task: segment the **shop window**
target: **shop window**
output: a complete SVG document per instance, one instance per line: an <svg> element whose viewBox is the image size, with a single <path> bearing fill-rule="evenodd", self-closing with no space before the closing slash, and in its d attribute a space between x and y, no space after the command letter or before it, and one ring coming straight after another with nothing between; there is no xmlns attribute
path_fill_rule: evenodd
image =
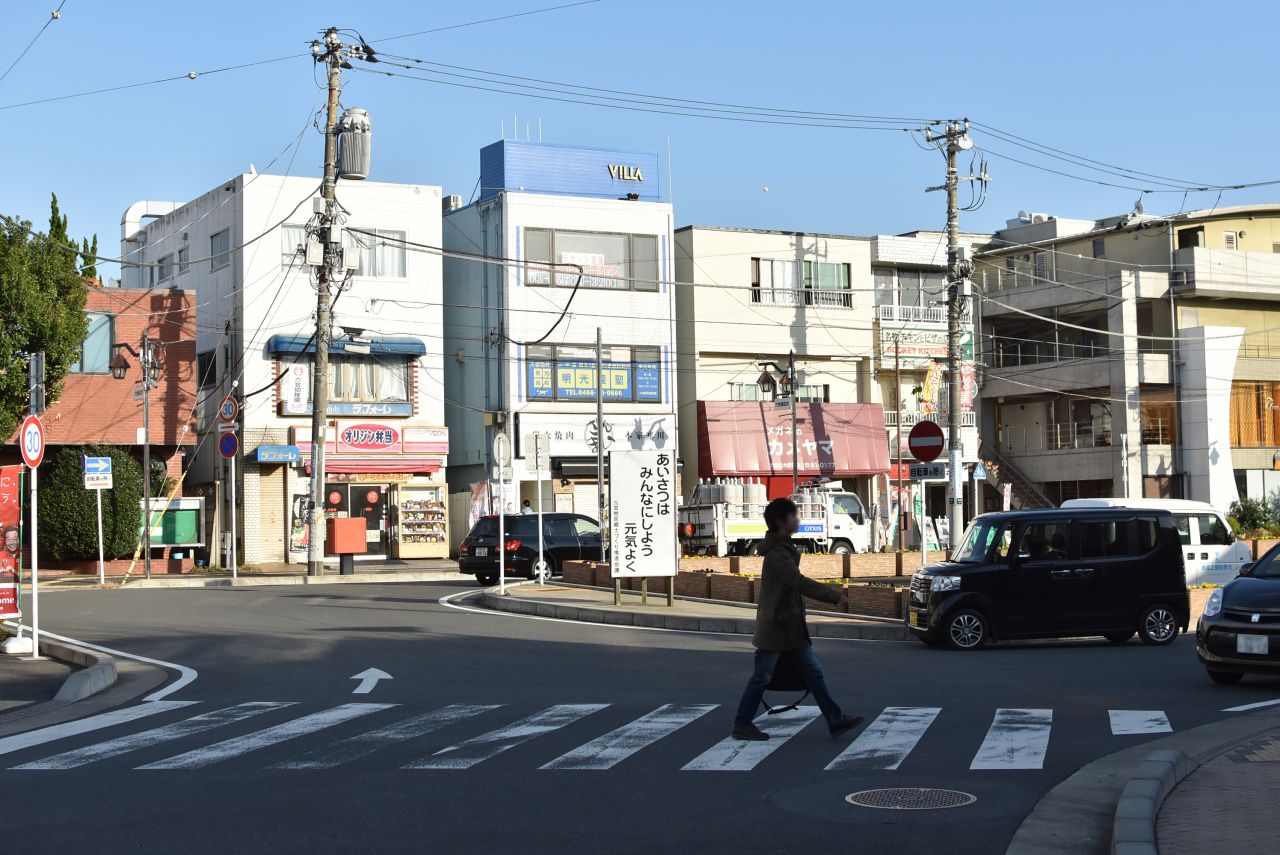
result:
<svg viewBox="0 0 1280 855"><path fill-rule="evenodd" d="M231 263L231 242L229 229L225 229L214 234L210 238L210 270L214 271L228 267Z"/></svg>
<svg viewBox="0 0 1280 855"><path fill-rule="evenodd" d="M567 400L590 401L596 399L596 349L594 345L560 345L529 346L526 351L526 383L530 400ZM611 401L659 402L663 400L662 377L659 348L654 347L606 346L602 350L602 398Z"/></svg>
<svg viewBox="0 0 1280 855"><path fill-rule="evenodd" d="M374 229L363 229L361 233L350 230L345 232L346 250L358 254L358 262L355 272L356 276L371 278L384 278L401 279L406 277L406 233L402 230Z"/></svg>
<svg viewBox="0 0 1280 855"><path fill-rule="evenodd" d="M575 268L551 265L575 265L581 268L581 280L579 287L592 289L658 291L661 279L657 236L541 229L525 229L525 279L526 285L572 287L578 282L578 272Z"/></svg>
<svg viewBox="0 0 1280 855"><path fill-rule="evenodd" d="M69 371L75 373L109 373L113 342L113 316L103 313L87 313L88 324L85 338L81 345L79 358L69 366Z"/></svg>
<svg viewBox="0 0 1280 855"><path fill-rule="evenodd" d="M383 403L403 403L409 401L409 363L407 359L390 357L358 358L335 356L330 360L331 396L332 401Z"/></svg>

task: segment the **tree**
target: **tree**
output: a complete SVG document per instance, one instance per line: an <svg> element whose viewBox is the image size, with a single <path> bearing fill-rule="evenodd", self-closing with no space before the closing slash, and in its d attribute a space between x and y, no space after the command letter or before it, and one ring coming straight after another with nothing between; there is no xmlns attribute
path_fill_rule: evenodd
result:
<svg viewBox="0 0 1280 855"><path fill-rule="evenodd" d="M87 325L85 313L86 290L77 263L78 254L66 236L67 218L59 212L55 195L51 203L50 234L42 235L33 231L30 222L0 219L0 437L10 437L27 408L28 381L27 352L45 351L46 399L50 404L58 399L67 370L79 357Z"/></svg>
<svg viewBox="0 0 1280 855"><path fill-rule="evenodd" d="M86 279L97 281L98 277L96 266L98 250L98 235L94 233L91 244L88 238L83 239L81 254L82 265L80 269L81 276Z"/></svg>
<svg viewBox="0 0 1280 855"><path fill-rule="evenodd" d="M82 454L112 457L113 488L102 493L104 555L107 559L131 557L139 543L143 487L141 464L129 448L105 445L59 446L42 468L40 482L40 532L41 554L55 560L97 559L96 497L83 486Z"/></svg>

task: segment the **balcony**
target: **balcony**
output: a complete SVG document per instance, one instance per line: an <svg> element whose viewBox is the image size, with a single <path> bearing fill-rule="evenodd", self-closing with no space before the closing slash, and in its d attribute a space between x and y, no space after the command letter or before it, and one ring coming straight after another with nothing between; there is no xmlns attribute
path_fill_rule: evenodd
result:
<svg viewBox="0 0 1280 855"><path fill-rule="evenodd" d="M914 411L903 411L901 423L903 427L909 428L921 421L931 421L944 426L948 423L948 414L944 412L925 413ZM976 427L976 413L972 411L966 411L961 413L961 426L969 428ZM886 409L884 413L884 422L886 427L891 428L898 426L898 413L894 410Z"/></svg>
<svg viewBox="0 0 1280 855"><path fill-rule="evenodd" d="M847 289L781 288L764 288L753 284L751 294L751 304L767 306L808 307L847 309L854 308L853 293Z"/></svg>
<svg viewBox="0 0 1280 855"><path fill-rule="evenodd" d="M910 306L891 304L884 304L876 306L877 318L880 322L890 323L913 324L933 324L945 327L947 323L947 310L945 306ZM970 311L966 310L961 319L962 325L966 326L971 323L971 316Z"/></svg>
<svg viewBox="0 0 1280 855"><path fill-rule="evenodd" d="M1256 300L1280 300L1280 254L1273 253L1210 249L1205 247L1178 249L1175 254L1175 276L1181 280L1177 287L1177 294L1221 298Z"/></svg>

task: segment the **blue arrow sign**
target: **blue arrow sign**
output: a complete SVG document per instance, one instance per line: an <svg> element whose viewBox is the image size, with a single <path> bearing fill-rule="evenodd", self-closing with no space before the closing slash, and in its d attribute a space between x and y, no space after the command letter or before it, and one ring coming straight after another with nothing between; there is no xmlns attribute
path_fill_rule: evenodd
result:
<svg viewBox="0 0 1280 855"><path fill-rule="evenodd" d="M82 459L83 463L83 470L88 473L92 473L105 474L112 473L112 458L108 457L94 457L85 455Z"/></svg>

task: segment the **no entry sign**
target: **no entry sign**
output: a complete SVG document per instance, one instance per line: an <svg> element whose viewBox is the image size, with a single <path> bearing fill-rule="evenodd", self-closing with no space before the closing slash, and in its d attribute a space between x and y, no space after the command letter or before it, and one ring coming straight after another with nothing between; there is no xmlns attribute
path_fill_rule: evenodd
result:
<svg viewBox="0 0 1280 855"><path fill-rule="evenodd" d="M944 434L942 429L936 422L924 420L917 423L911 430L908 437L908 449L916 460L927 463L932 461L939 457L944 447Z"/></svg>

